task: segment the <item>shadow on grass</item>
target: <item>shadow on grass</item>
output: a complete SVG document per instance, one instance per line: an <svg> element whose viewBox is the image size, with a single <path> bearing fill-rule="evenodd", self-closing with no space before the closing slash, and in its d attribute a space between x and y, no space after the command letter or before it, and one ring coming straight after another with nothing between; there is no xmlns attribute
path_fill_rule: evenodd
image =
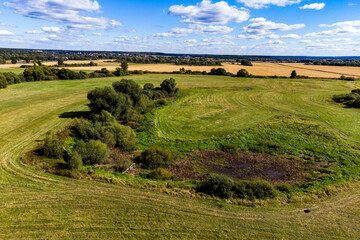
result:
<svg viewBox="0 0 360 240"><path fill-rule="evenodd" d="M74 111L72 112L66 112L59 115L60 118L72 118L70 119L79 118L87 118L89 117L91 112L89 111Z"/></svg>

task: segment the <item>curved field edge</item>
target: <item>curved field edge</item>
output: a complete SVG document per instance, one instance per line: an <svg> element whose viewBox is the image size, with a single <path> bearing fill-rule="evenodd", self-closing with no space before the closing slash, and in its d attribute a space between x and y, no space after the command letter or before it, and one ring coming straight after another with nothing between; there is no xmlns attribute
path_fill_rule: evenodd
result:
<svg viewBox="0 0 360 240"><path fill-rule="evenodd" d="M249 208L208 201L182 198L95 182L68 179L36 171L30 167L22 165L17 158L51 129L60 129L69 123L69 119L58 119L60 113L74 111L86 110L86 92L94 87L108 85L116 79L96 79L85 81L64 81L29 83L13 86L1 92L0 97L1 106L0 115L1 128L0 139L0 157L1 161L0 178L0 238L20 239L39 238L67 239L82 238L107 238L174 238L273 239L285 238L292 239L320 239L330 236L334 239L355 239L359 237L358 231L360 224L357 220L360 212L360 190L353 190L314 204L273 208L269 207L259 208ZM193 84L194 77L189 79L177 79L182 87ZM168 76L158 75L154 82L158 83ZM209 78L216 85L225 78ZM312 211L309 215L303 212L304 207L310 207ZM142 83L149 81L146 75L137 80Z"/></svg>

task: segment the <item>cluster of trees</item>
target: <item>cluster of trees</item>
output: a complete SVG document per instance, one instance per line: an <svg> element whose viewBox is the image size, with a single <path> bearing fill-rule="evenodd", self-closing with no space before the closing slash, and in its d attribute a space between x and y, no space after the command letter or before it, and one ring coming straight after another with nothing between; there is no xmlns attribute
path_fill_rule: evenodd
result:
<svg viewBox="0 0 360 240"><path fill-rule="evenodd" d="M82 165L94 165L107 163L111 150L115 148L124 151L133 151L136 147L136 134L132 127L126 126L132 122L131 126L135 123L140 124L143 120L142 111L149 106L148 100L150 92L161 92L162 95L167 97L176 95L178 90L174 79L167 79L162 82L159 88L155 88L152 83L145 84L143 89L138 84L132 80L125 79L113 83L112 87L96 88L88 93L89 105L91 112L88 119L75 119L68 130L56 134L52 133L48 134L44 142L42 149L42 153L49 158L64 159L69 170L76 170L80 169ZM153 147L142 153L137 160L139 164L145 168L152 169L157 169L152 175L153 178L166 178L173 175L166 170L158 169L166 167L174 161L174 154L167 149L157 147ZM118 120L123 120L121 125Z"/></svg>
<svg viewBox="0 0 360 240"><path fill-rule="evenodd" d="M44 141L42 151L45 156L50 158L63 159L68 165L68 169L73 170L78 170L83 165L94 165L107 163L110 152L110 149L115 147L126 151L130 151L134 149L136 136L134 131L130 127L119 124L109 112L102 111L101 114L93 116L92 120L80 119L76 119L70 127L70 132L63 134L56 134L52 133L48 134ZM74 138L71 144L68 144L70 137Z"/></svg>
<svg viewBox="0 0 360 240"><path fill-rule="evenodd" d="M332 98L335 102L344 104L345 105L348 107L355 108L360 108L360 89L355 89L350 92L352 93L346 94L336 95Z"/></svg>
<svg viewBox="0 0 360 240"><path fill-rule="evenodd" d="M7 86L7 85L16 84L21 82L21 78L17 75L14 73L10 72L6 72L4 73L0 73L0 89L8 87Z"/></svg>
<svg viewBox="0 0 360 240"><path fill-rule="evenodd" d="M121 68L117 68L115 72L111 72L105 68L93 72L89 74L89 73L83 71L79 71L79 72L71 70L64 68L61 69L47 66L40 66L34 65L34 66L26 68L21 76L23 79L23 81L30 82L35 81L58 80L72 80L77 79L98 78L105 77L124 76L129 74L128 69Z"/></svg>
<svg viewBox="0 0 360 240"><path fill-rule="evenodd" d="M132 80L124 79L118 82L113 83L112 87L96 88L88 93L88 98L90 102L89 107L92 113L97 114L101 113L101 111L105 110L111 113L117 120L125 120L138 123L141 122L141 118L138 113L146 107L147 99L156 100L174 96L178 94L179 90L176 86L175 80L171 78L163 81L160 86L155 88L152 83L145 84L143 89L137 83Z"/></svg>
<svg viewBox="0 0 360 240"><path fill-rule="evenodd" d="M241 60L241 65L246 66L253 66L252 62L249 60Z"/></svg>

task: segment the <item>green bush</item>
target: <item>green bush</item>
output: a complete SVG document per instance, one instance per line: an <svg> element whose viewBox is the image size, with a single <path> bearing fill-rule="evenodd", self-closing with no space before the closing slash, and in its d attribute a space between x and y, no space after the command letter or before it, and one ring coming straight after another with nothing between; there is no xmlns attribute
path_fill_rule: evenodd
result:
<svg viewBox="0 0 360 240"><path fill-rule="evenodd" d="M212 174L209 178L201 183L198 189L198 191L222 198L232 198L251 199L249 200L258 199L274 198L277 196L277 192L273 185L268 182L263 180L255 181L245 181L235 182L230 178L224 175Z"/></svg>
<svg viewBox="0 0 360 240"><path fill-rule="evenodd" d="M45 156L49 158L62 159L63 157L64 152L63 147L64 143L60 140L55 137L54 135L50 134L44 140L43 152Z"/></svg>
<svg viewBox="0 0 360 240"><path fill-rule="evenodd" d="M166 105L167 103L168 102L164 99L160 99L156 101L155 104L157 107Z"/></svg>
<svg viewBox="0 0 360 240"><path fill-rule="evenodd" d="M6 78L3 73L0 73L0 89L5 88L7 87L8 83L6 79Z"/></svg>
<svg viewBox="0 0 360 240"><path fill-rule="evenodd" d="M106 111L102 111L100 115L95 115L94 122L92 122L83 119L77 120L76 119L71 129L77 138L86 142L93 140L100 140L104 143L111 147L117 147L127 151L133 150L135 148L135 144L136 136L134 131L130 127L119 124L111 114Z"/></svg>
<svg viewBox="0 0 360 240"><path fill-rule="evenodd" d="M108 149L106 144L103 143L99 140L90 140L90 141L86 143L84 141L80 141L74 145L74 150L78 152L82 158L84 164L87 165L102 164L107 162L109 155L109 149Z"/></svg>
<svg viewBox="0 0 360 240"><path fill-rule="evenodd" d="M4 74L4 75L8 83L9 84L13 84L20 83L21 81L19 77L19 75L18 77L15 73L11 72L7 72L5 73Z"/></svg>
<svg viewBox="0 0 360 240"><path fill-rule="evenodd" d="M118 82L114 82L112 85L114 89L116 92L125 94L129 96L133 103L133 106L136 107L143 107L142 89L141 89L140 85L135 82L135 81L127 79L122 79L122 80Z"/></svg>
<svg viewBox="0 0 360 240"><path fill-rule="evenodd" d="M120 124L116 124L109 128L109 129L114 135L116 143L116 146L121 149L126 151L130 151L135 149L135 145L136 135L134 131L131 127L122 125Z"/></svg>
<svg viewBox="0 0 360 240"><path fill-rule="evenodd" d="M168 149L160 147L154 146L156 147L150 147L148 150L144 151L138 159L138 161L141 165L144 168L149 169L153 169L167 167L173 163L174 159L175 158L173 153Z"/></svg>
<svg viewBox="0 0 360 240"><path fill-rule="evenodd" d="M241 65L246 66L253 66L252 62L248 60L241 60Z"/></svg>
<svg viewBox="0 0 360 240"><path fill-rule="evenodd" d="M249 72L245 69L242 69L237 72L237 77L249 77L250 76Z"/></svg>
<svg viewBox="0 0 360 240"><path fill-rule="evenodd" d="M234 197L245 199L259 199L274 198L278 195L277 194L276 190L272 184L264 180L261 180L257 181L242 181L235 183L233 187Z"/></svg>
<svg viewBox="0 0 360 240"><path fill-rule="evenodd" d="M234 154L238 152L238 147L234 145L229 143L226 143L221 145L221 150L224 152Z"/></svg>
<svg viewBox="0 0 360 240"><path fill-rule="evenodd" d="M172 178L173 176L173 174L169 171L165 169L161 168L158 168L150 172L147 176L148 178L158 180L168 180Z"/></svg>
<svg viewBox="0 0 360 240"><path fill-rule="evenodd" d="M171 78L169 79L167 79L162 82L160 86L161 90L167 92L167 93L169 96L173 96L177 94L179 90L180 89L176 88L176 84L175 79Z"/></svg>
<svg viewBox="0 0 360 240"><path fill-rule="evenodd" d="M154 89L154 85L151 83L146 83L145 85L144 83L143 89L146 90L150 90Z"/></svg>
<svg viewBox="0 0 360 240"><path fill-rule="evenodd" d="M125 94L116 92L113 88L109 87L103 88L97 88L93 90L88 93L88 98L90 102L89 107L93 113L97 114L101 114L103 110L110 112L116 119L121 119L125 117L132 108L133 103L129 96Z"/></svg>
<svg viewBox="0 0 360 240"><path fill-rule="evenodd" d="M222 198L229 198L233 197L234 192L233 194L234 181L230 178L223 175L213 174L212 173L207 180L202 182L198 190L205 193Z"/></svg>
<svg viewBox="0 0 360 240"><path fill-rule="evenodd" d="M79 153L75 151L74 152L70 154L69 158L67 160L68 168L71 170L79 170L83 165L82 159Z"/></svg>
<svg viewBox="0 0 360 240"><path fill-rule="evenodd" d="M293 187L289 184L285 183L280 183L282 184L277 184L275 187L278 191L283 192L284 192L288 193L292 191Z"/></svg>

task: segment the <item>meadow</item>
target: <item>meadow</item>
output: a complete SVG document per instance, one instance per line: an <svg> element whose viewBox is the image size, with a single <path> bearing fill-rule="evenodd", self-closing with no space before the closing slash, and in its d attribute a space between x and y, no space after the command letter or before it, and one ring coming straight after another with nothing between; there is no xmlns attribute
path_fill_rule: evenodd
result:
<svg viewBox="0 0 360 240"><path fill-rule="evenodd" d="M21 239L35 238L72 239L100 238L105 239L134 238L157 238L161 239L180 238L265 239L355 239L359 238L360 191L356 185L351 189L331 197L315 201L299 198L297 202L286 206L277 205L258 208L238 206L224 202L179 197L143 190L84 180L76 180L52 175L23 164L20 159L21 155L29 150L41 140L46 132L52 129L60 129L70 123L71 119L58 118L62 113L87 110L86 92L96 87L108 86L119 78L96 79L65 81L35 82L12 85L0 92L0 238ZM210 136L219 136L256 126L277 116L290 115L305 117L329 129L350 142L356 142L360 140L359 118L360 112L355 109L344 108L330 101L331 95L343 93L357 87L358 83L335 80L246 79L210 76L174 75L152 74L127 77L141 84L151 82L157 85L166 78L174 77L183 93L179 98L155 113L155 125L159 138L184 140L195 139L204 139ZM311 213L303 213L306 208L311 208Z"/></svg>

